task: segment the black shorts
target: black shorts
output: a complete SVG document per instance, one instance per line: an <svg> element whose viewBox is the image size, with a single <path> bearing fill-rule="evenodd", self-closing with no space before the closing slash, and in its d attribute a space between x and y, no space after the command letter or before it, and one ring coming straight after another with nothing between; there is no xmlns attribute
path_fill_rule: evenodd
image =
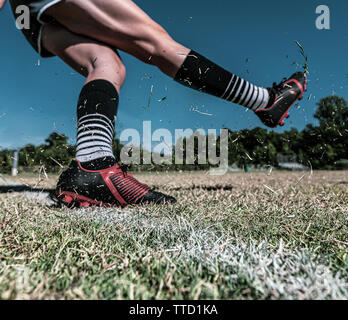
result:
<svg viewBox="0 0 348 320"><path fill-rule="evenodd" d="M42 43L42 34L43 26L48 23L51 23L54 19L46 14L45 15L45 11L52 6L63 0L10 0L10 4L16 20L21 13L17 14L16 12L16 8L21 5L24 5L28 7L30 11L30 28L21 30L28 41L34 49L42 57L51 57L55 55L53 54L43 48Z"/></svg>

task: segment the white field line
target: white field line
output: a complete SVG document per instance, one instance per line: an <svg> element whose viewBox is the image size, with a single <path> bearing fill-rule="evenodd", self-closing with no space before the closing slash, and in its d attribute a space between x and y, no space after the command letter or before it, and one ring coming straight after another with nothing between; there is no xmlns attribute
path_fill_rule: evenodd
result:
<svg viewBox="0 0 348 320"><path fill-rule="evenodd" d="M224 277L225 281L237 286L241 281L257 291L261 298L286 299L348 299L348 283L339 273L335 274L330 270L330 265L321 263L313 254L305 250L291 251L285 247L281 240L279 248L275 249L265 242L260 244L252 243L248 244L225 236L219 236L208 228L204 229L195 227L182 217L147 217L142 214L141 210L131 209L126 212L121 210L107 209L85 209L74 212L79 218L114 224L119 224L132 230L131 237L144 251L148 249L147 244L151 243L153 248L172 258L178 270L192 261L205 268L212 274Z"/></svg>

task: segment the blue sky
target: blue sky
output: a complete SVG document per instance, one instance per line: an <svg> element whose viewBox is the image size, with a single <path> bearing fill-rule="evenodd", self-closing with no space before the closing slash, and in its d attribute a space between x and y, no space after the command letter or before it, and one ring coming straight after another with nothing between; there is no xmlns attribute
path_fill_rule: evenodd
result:
<svg viewBox="0 0 348 320"><path fill-rule="evenodd" d="M285 127L275 130L280 132L295 127L301 130L309 123L316 123L313 117L316 107L315 103L321 98L335 93L348 99L348 30L347 26L348 2L340 0L315 1L309 0L276 1L272 0L259 1L253 0L236 1L226 0L205 1L199 0L183 1L138 0L134 1L166 29L176 40L206 56L230 71L258 85L266 87L297 70L296 62L300 64L304 61L294 41L300 41L310 59L309 91L299 106L294 108ZM52 131L64 132L70 139L70 144L75 142L76 101L84 80L57 58L41 59L15 27L8 3L0 13L1 58L0 63L0 148L17 148L29 143L41 144ZM127 78L121 93L116 131L118 136L123 129L134 128L142 132L142 120L152 120L152 129L167 128L174 134L174 129L219 129L225 126L233 130L263 126L255 116L244 108L181 86L153 67L144 64L129 55L121 53L127 69ZM331 11L331 30L319 30L315 28L316 7L322 4L328 5ZM153 96L147 109L150 90L153 85ZM191 105L204 113L213 114L207 115L193 111ZM167 97L166 101L158 102L162 97Z"/></svg>

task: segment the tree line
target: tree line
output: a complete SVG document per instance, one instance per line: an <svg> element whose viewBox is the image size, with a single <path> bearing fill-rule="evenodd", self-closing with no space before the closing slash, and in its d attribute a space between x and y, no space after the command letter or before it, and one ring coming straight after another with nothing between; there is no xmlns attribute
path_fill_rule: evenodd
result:
<svg viewBox="0 0 348 320"><path fill-rule="evenodd" d="M343 97L335 96L330 96L320 100L317 104L317 109L314 116L320 124L316 126L309 124L302 132L294 128L279 134L262 128L248 129L237 131L228 130L228 156L229 165L234 164L241 168L251 165L256 167L267 166L278 167L282 158L297 162L314 169L348 169L348 103ZM37 170L43 166L47 172L56 172L68 165L75 155L75 147L69 144L67 136L54 132L45 140L44 145L36 146L29 144L19 150L19 167L23 170ZM174 161L163 161L163 165L152 165L140 166L146 170L197 170L210 168L210 163L198 164L197 153L195 153L195 164L185 164L176 165ZM9 173L12 166L14 150L0 150L0 173ZM123 146L117 138L113 140L113 150L116 157L118 157ZM194 136L194 148L198 150L198 137ZM183 138L184 154L186 144L189 138ZM219 155L219 136L217 142L217 155ZM131 165L132 169L139 169L139 165ZM175 157L174 151L172 157Z"/></svg>

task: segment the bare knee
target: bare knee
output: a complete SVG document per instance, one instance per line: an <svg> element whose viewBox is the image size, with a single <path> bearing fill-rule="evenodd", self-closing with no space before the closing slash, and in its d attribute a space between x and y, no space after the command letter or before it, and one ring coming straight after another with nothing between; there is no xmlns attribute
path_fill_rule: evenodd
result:
<svg viewBox="0 0 348 320"><path fill-rule="evenodd" d="M126 74L126 69L119 56L117 52L111 48L105 46L101 46L93 50L92 49L90 53L87 61L88 63L86 67L88 74L87 78L100 78L108 80L113 83L116 87L121 88L125 80Z"/></svg>

